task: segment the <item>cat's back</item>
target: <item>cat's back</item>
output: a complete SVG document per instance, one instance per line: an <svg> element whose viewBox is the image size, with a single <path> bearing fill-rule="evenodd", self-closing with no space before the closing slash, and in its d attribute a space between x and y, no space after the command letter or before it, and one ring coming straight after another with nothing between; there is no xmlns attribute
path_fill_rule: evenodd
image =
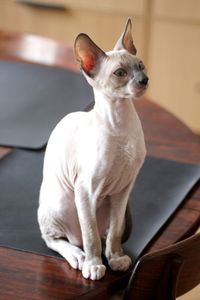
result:
<svg viewBox="0 0 200 300"><path fill-rule="evenodd" d="M85 127L88 122L89 117L89 113L85 112L75 112L69 114L62 119L56 126L52 132L49 139L46 149L44 160L43 171L43 175L47 177L49 176L48 174L60 173L64 169L68 168L70 165L74 165L74 160L76 155L77 143L78 138L76 133L80 131L80 128Z"/></svg>
<svg viewBox="0 0 200 300"><path fill-rule="evenodd" d="M79 129L79 128L83 127L85 123L87 123L88 118L89 120L88 112L84 112L80 111L81 112L74 112L67 115L62 119L60 121L53 130L51 134L48 142L46 151L47 151L51 148L61 148L65 147L66 144L71 143L76 134L76 133Z"/></svg>

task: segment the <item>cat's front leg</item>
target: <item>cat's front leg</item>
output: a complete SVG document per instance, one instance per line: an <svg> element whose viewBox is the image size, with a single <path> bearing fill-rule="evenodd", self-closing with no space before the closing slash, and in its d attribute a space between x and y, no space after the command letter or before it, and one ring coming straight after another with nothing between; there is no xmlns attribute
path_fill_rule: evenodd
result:
<svg viewBox="0 0 200 300"><path fill-rule="evenodd" d="M102 263L101 253L102 251L101 241L98 229L96 217L96 201L95 192L92 197L84 187L79 185L75 190L75 199L79 221L81 229L83 244L85 255L85 259L82 270L82 274L84 278L89 278L93 280L98 280L102 278L105 274L106 268Z"/></svg>
<svg viewBox="0 0 200 300"><path fill-rule="evenodd" d="M128 187L118 194L111 196L110 201L111 206L110 207L110 223L107 236L106 243L106 252L105 252L109 265L113 271L124 271L128 270L132 263L131 258L127 255L124 254L122 247L122 238L124 231L124 222L125 214L130 193L132 185L128 186Z"/></svg>

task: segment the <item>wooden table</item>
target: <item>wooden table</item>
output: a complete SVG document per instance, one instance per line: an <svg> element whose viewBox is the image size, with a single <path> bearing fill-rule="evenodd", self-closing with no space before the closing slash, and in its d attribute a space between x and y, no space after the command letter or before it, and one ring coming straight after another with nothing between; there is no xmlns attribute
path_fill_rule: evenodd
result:
<svg viewBox="0 0 200 300"><path fill-rule="evenodd" d="M116 273L108 270L105 277L99 283L84 279L79 271L74 270L62 259L46 257L41 255L0 247L0 300L39 300L89 299L107 299L120 288L125 286L130 275L130 271L123 273ZM143 99L136 101L135 105L142 121L146 142L148 155L159 157L172 159L183 162L194 163L200 163L200 137L195 135L182 123L169 113L149 100ZM161 248L176 242L194 233L199 226L200 222L200 182L188 196L186 200L175 214L170 219L159 234L154 239L147 252ZM10 34L5 34L0 32L0 59L8 59L32 61L22 55L22 48L20 48L20 55L15 55L12 49L13 43ZM72 57L72 53L68 47L59 52L59 58L58 63L51 64L71 69L76 69ZM9 152L10 149L0 147L0 158ZM10 47L10 52L8 52L8 43ZM51 45L47 43L48 49ZM35 63L42 63L40 60ZM65 57L62 61L62 56ZM3 44L1 41L3 37ZM19 38L17 42L19 45Z"/></svg>

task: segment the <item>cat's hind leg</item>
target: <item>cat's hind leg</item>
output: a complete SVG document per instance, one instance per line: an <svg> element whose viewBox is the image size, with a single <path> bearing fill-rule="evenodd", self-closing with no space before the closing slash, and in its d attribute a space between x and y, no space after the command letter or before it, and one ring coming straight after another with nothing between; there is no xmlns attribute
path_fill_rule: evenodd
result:
<svg viewBox="0 0 200 300"><path fill-rule="evenodd" d="M82 270L83 265L85 258L85 253L78 247L71 244L66 240L62 238L53 238L48 236L44 236L44 234L42 237L48 247L53 250L60 254L60 255L66 259L72 268Z"/></svg>

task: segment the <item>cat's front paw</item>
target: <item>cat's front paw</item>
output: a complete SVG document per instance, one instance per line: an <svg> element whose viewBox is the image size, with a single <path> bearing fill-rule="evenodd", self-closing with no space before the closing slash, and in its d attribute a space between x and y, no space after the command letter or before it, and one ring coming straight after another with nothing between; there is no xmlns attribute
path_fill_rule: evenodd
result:
<svg viewBox="0 0 200 300"><path fill-rule="evenodd" d="M129 256L125 255L121 256L112 258L109 259L109 266L110 266L112 270L117 271L125 271L129 269L132 263L131 258Z"/></svg>
<svg viewBox="0 0 200 300"><path fill-rule="evenodd" d="M95 280L99 280L105 275L106 269L105 265L101 264L101 262L96 262L96 263L93 261L84 261L82 272L83 277L87 279Z"/></svg>

